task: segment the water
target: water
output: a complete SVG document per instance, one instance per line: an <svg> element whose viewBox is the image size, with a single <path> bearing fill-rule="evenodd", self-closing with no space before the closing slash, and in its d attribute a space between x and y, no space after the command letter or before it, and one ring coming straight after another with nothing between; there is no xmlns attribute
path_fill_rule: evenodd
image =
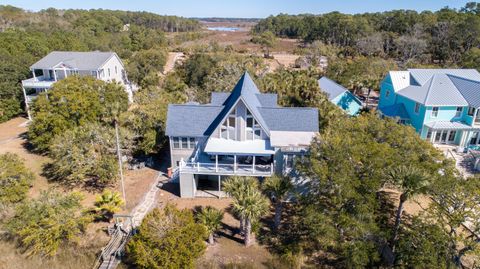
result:
<svg viewBox="0 0 480 269"><path fill-rule="evenodd" d="M208 30L213 31L219 31L230 32L234 32L239 30L239 28L235 27L207 27Z"/></svg>

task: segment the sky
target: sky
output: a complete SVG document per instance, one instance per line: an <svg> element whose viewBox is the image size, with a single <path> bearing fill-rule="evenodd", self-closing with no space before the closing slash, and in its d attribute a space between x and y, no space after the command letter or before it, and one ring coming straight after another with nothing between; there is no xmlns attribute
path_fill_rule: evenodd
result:
<svg viewBox="0 0 480 269"><path fill-rule="evenodd" d="M0 0L0 5L11 5L34 11L53 7L59 9L114 9L138 11L147 11L163 15L174 15L188 17L225 17L248 18L261 18L281 13L296 14L306 13L319 14L335 11L352 14L357 13L386 11L396 9L410 9L419 11L428 10L435 11L447 6L454 8L461 8L467 3L475 0L67 0Z"/></svg>

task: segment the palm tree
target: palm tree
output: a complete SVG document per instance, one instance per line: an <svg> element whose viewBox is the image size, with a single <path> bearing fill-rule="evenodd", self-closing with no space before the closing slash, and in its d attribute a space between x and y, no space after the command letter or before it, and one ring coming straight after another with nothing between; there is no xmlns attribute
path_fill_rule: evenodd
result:
<svg viewBox="0 0 480 269"><path fill-rule="evenodd" d="M259 189L259 184L257 179L252 177L247 177L233 176L225 180L222 185L222 189L233 198L239 200L248 188L255 189ZM241 215L239 215L240 223L240 231L244 233L244 229L245 219Z"/></svg>
<svg viewBox="0 0 480 269"><path fill-rule="evenodd" d="M253 241L251 236L252 232L252 222L258 221L258 219L268 211L269 206L269 202L267 198L257 189L250 188L246 188L245 192L238 198L234 198L233 205L233 209L243 218L245 222L244 229L244 245L249 246Z"/></svg>
<svg viewBox="0 0 480 269"><path fill-rule="evenodd" d="M269 178L264 181L263 186L264 191L267 195L271 199L275 206L274 226L276 230L280 226L283 204L288 197L288 196L293 189L293 185L289 177L275 175Z"/></svg>
<svg viewBox="0 0 480 269"><path fill-rule="evenodd" d="M120 208L123 204L124 203L118 192L112 191L107 189L100 195L96 197L96 200L94 204L95 206L95 211L98 212L101 217L108 220L112 218L114 213L115 213L121 210L121 208Z"/></svg>
<svg viewBox="0 0 480 269"><path fill-rule="evenodd" d="M399 188L401 192L400 199L396 214L394 228L390 243L393 253L395 253L395 247L398 235L398 232L401 221L403 211L404 203L411 197L417 194L425 193L427 189L430 182L429 179L424 172L417 168L410 166L403 166L403 165L393 169L389 174L389 179L393 184Z"/></svg>
<svg viewBox="0 0 480 269"><path fill-rule="evenodd" d="M212 207L211 206L207 206L207 207L200 209L202 210L198 213L197 218L198 222L205 226L207 230L209 236L208 237L209 244L212 245L214 244L214 233L218 231L220 228L222 222L223 216L223 211Z"/></svg>

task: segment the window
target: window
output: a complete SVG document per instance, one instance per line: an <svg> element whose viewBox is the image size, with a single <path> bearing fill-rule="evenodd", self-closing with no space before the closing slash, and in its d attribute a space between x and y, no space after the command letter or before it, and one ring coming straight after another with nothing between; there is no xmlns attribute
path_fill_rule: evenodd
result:
<svg viewBox="0 0 480 269"><path fill-rule="evenodd" d="M431 117L437 117L438 115L439 107L434 107L433 106L432 111Z"/></svg>
<svg viewBox="0 0 480 269"><path fill-rule="evenodd" d="M432 131L430 129L427 133L426 139L429 140L431 140L432 135Z"/></svg>
<svg viewBox="0 0 480 269"><path fill-rule="evenodd" d="M188 138L181 138L182 142L182 147L183 149L187 149L188 147Z"/></svg>
<svg viewBox="0 0 480 269"><path fill-rule="evenodd" d="M468 110L468 114L469 116L473 116L475 111L475 108L473 107L469 107Z"/></svg>
<svg viewBox="0 0 480 269"><path fill-rule="evenodd" d="M461 117L463 111L463 107L458 107L457 106L456 111L455 117Z"/></svg>
<svg viewBox="0 0 480 269"><path fill-rule="evenodd" d="M253 116L250 111L247 110L246 121L246 139L248 140L261 139L262 137L262 133L260 125L253 117Z"/></svg>
<svg viewBox="0 0 480 269"><path fill-rule="evenodd" d="M416 102L415 107L414 109L415 113L419 113L420 108L420 104L418 102L417 104Z"/></svg>
<svg viewBox="0 0 480 269"><path fill-rule="evenodd" d="M450 142L453 142L455 140L456 132L457 131L450 131L448 138L449 143Z"/></svg>
<svg viewBox="0 0 480 269"><path fill-rule="evenodd" d="M115 66L115 74L118 74L117 66Z"/></svg>
<svg viewBox="0 0 480 269"><path fill-rule="evenodd" d="M196 144L195 146L196 142L195 144L195 138L191 137L190 139L189 137L189 148L193 148L191 149L195 148Z"/></svg>
<svg viewBox="0 0 480 269"><path fill-rule="evenodd" d="M111 76L110 69L109 67L108 69L108 77L110 77Z"/></svg>
<svg viewBox="0 0 480 269"><path fill-rule="evenodd" d="M477 144L477 140L479 133L480 132L474 132L471 138L470 143L470 144L475 145Z"/></svg>
<svg viewBox="0 0 480 269"><path fill-rule="evenodd" d="M385 95L387 99L389 97L390 93L390 92L391 91L387 90Z"/></svg>
<svg viewBox="0 0 480 269"><path fill-rule="evenodd" d="M174 149L178 149L180 148L180 144L179 139L178 137L174 137L172 138L173 142L173 147Z"/></svg>
<svg viewBox="0 0 480 269"><path fill-rule="evenodd" d="M289 169L293 168L294 160L294 155L292 154L286 154L285 157L285 168L287 169Z"/></svg>
<svg viewBox="0 0 480 269"><path fill-rule="evenodd" d="M221 127L220 128L220 137L226 139L230 139L235 140L236 138L236 110L234 110L227 118L223 123Z"/></svg>

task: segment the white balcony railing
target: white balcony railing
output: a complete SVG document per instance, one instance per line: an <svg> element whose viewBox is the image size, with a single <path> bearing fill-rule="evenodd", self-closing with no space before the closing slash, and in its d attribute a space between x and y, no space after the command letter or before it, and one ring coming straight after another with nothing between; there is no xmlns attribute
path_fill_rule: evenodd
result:
<svg viewBox="0 0 480 269"><path fill-rule="evenodd" d="M49 88L53 85L52 84L56 82L55 80L41 76L37 76L39 77L32 78L25 80L22 81L22 83L23 87L28 88Z"/></svg>
<svg viewBox="0 0 480 269"><path fill-rule="evenodd" d="M180 164L179 171L182 172L190 172L194 173L196 172L212 174L242 175L267 176L273 175L273 164L266 165L234 164L222 164L208 163L190 162Z"/></svg>

